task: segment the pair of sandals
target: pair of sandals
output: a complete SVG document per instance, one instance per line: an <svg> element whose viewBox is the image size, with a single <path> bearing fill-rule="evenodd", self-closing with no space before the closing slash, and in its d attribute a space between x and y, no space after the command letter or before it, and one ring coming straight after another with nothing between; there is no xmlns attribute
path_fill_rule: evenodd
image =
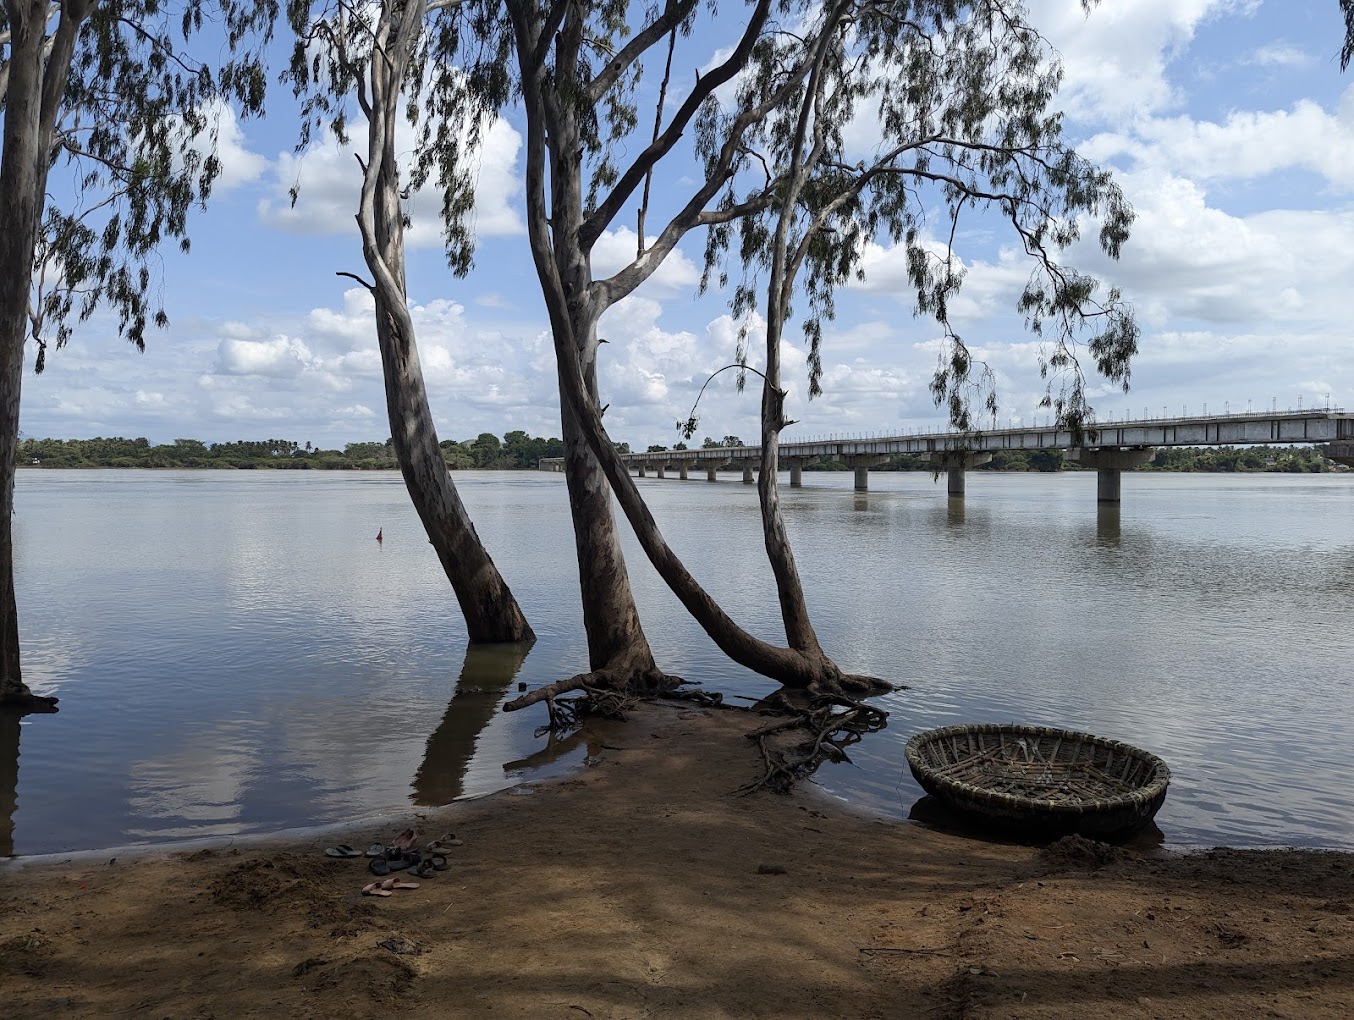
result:
<svg viewBox="0 0 1354 1020"><path fill-rule="evenodd" d="M370 883L362 889L362 895L387 897L393 895L393 890L408 889L415 889L419 888L419 883L398 880L394 878L388 878L383 881Z"/></svg>

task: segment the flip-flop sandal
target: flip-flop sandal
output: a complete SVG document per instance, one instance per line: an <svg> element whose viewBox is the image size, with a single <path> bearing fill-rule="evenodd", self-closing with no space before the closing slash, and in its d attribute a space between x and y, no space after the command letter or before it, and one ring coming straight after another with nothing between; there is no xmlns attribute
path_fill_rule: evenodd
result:
<svg viewBox="0 0 1354 1020"><path fill-rule="evenodd" d="M347 844L341 844L335 847L328 848L324 851L326 856L334 858L350 858L362 856L361 852Z"/></svg>
<svg viewBox="0 0 1354 1020"><path fill-rule="evenodd" d="M461 846L463 845L463 841L457 838L454 833L447 833L428 844L427 849L433 852L439 852L443 850Z"/></svg>
<svg viewBox="0 0 1354 1020"><path fill-rule="evenodd" d="M389 884L385 883L381 884L383 888L388 888L392 890L410 890L419 888L419 883L415 882L387 880Z"/></svg>
<svg viewBox="0 0 1354 1020"><path fill-rule="evenodd" d="M382 857L386 854L386 849L383 844L378 843L374 843L365 851L365 856L369 858L375 858Z"/></svg>
<svg viewBox="0 0 1354 1020"><path fill-rule="evenodd" d="M389 862L383 857L378 857L371 860L369 864L369 871L373 874L379 876L389 875L392 870Z"/></svg>
<svg viewBox="0 0 1354 1020"><path fill-rule="evenodd" d="M449 866L446 856L440 854L434 853L424 861L429 864L436 871L443 871L448 870Z"/></svg>
<svg viewBox="0 0 1354 1020"><path fill-rule="evenodd" d="M391 891L382 887L382 884L373 882L364 887L361 891L362 895L371 896L382 896L387 897L393 895Z"/></svg>
<svg viewBox="0 0 1354 1020"><path fill-rule="evenodd" d="M435 865L432 858L424 858L410 873L415 877L425 879L430 879L435 877Z"/></svg>

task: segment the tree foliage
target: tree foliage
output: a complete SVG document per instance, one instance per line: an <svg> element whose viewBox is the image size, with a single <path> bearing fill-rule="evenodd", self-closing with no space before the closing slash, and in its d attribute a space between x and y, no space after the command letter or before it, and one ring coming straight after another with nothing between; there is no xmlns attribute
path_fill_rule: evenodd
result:
<svg viewBox="0 0 1354 1020"><path fill-rule="evenodd" d="M71 0L37 3L8 0L0 8L0 106L18 73L15 29L42 32L44 53L50 58L60 38L70 37L70 66L55 114L49 161L56 178L46 190L45 211L34 257L30 331L36 346L35 371L42 372L49 342L60 348L68 341L74 324L102 305L115 312L120 333L142 350L148 325L165 326L168 320L156 285L159 246L169 238L188 252L188 214L206 202L223 168L215 148L228 105L246 116L262 113L266 88L264 54L278 10L275 0L189 0L174 6L159 0ZM190 56L190 41L205 29L221 38L215 45L229 56L217 67Z"/></svg>
<svg viewBox="0 0 1354 1020"><path fill-rule="evenodd" d="M966 273L956 243L962 221L977 214L1003 223L1031 261L1031 275L1015 306L1032 332L1045 340L1039 365L1059 421L1077 429L1091 417L1078 352L1082 342L1102 376L1126 387L1139 331L1119 293L1058 259L1094 223L1101 250L1117 259L1133 220L1132 208L1108 172L1088 163L1065 143L1054 99L1062 74L1057 58L1018 2L927 0L906 2L840 2L805 5L806 30L770 34L758 44L732 109L708 103L697 131L707 160L713 159L726 123L793 81L783 115L761 118L742 137L748 155L722 193L720 208L744 207L746 216L709 228L704 285L732 286L731 309L740 319L759 307L764 293L769 316L787 319L796 294L803 304L799 318L808 348L809 395L821 392L823 325L834 317L836 288L863 276L863 258L869 242L900 247L917 312L941 326L943 343L930 390L957 429L971 429L974 396L992 414L999 407L992 376L974 357L950 314ZM869 144L859 140L864 124L877 126Z"/></svg>

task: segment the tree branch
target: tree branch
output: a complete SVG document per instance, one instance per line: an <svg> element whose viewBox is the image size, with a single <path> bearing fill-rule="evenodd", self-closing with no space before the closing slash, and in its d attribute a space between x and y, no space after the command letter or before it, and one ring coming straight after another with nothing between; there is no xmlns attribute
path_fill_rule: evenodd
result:
<svg viewBox="0 0 1354 1020"><path fill-rule="evenodd" d="M698 76L696 85L676 113L667 130L641 153L619 178L609 194L584 221L579 230L580 244L584 251L589 251L654 165L676 144L704 101L719 87L733 78L745 65L769 15L770 0L758 0L739 43L729 58L705 76Z"/></svg>

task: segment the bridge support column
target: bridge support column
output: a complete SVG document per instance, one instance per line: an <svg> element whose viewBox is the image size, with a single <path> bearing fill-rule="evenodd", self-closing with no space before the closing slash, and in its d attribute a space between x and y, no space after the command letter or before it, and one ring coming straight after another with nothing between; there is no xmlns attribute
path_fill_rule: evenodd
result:
<svg viewBox="0 0 1354 1020"><path fill-rule="evenodd" d="M1116 447L1084 448L1068 450L1068 458L1078 463L1081 467L1097 470L1097 503L1117 504L1121 502L1121 475L1123 470L1132 470L1149 462L1156 451L1151 447L1140 447L1126 448Z"/></svg>
<svg viewBox="0 0 1354 1020"><path fill-rule="evenodd" d="M717 467L708 467L706 471L708 483L717 481Z"/></svg>
<svg viewBox="0 0 1354 1020"><path fill-rule="evenodd" d="M1322 453L1328 458L1340 464L1350 467L1354 467L1354 441L1337 441L1321 449Z"/></svg>
<svg viewBox="0 0 1354 1020"><path fill-rule="evenodd" d="M868 480L869 468L880 465L888 459L886 456L874 454L857 454L844 457L844 462L854 470L854 489L858 492L868 491Z"/></svg>
<svg viewBox="0 0 1354 1020"><path fill-rule="evenodd" d="M655 476L659 479L665 478L665 465L658 465L655 469Z"/></svg>
<svg viewBox="0 0 1354 1020"><path fill-rule="evenodd" d="M746 485L755 484L755 478L751 461L742 463L742 483Z"/></svg>
<svg viewBox="0 0 1354 1020"><path fill-rule="evenodd" d="M638 469L638 477L642 478L646 477L646 469L644 465L640 465Z"/></svg>
<svg viewBox="0 0 1354 1020"><path fill-rule="evenodd" d="M790 487L802 487L803 462L798 459L792 459L788 461L790 476Z"/></svg>
<svg viewBox="0 0 1354 1020"><path fill-rule="evenodd" d="M684 461L679 463L678 467L679 469L679 479L684 481L688 479L688 463Z"/></svg>
<svg viewBox="0 0 1354 1020"><path fill-rule="evenodd" d="M947 491L950 498L963 499L966 493L966 470L991 462L992 455L987 453L939 452L927 454L929 462L939 470L945 470L947 474Z"/></svg>

